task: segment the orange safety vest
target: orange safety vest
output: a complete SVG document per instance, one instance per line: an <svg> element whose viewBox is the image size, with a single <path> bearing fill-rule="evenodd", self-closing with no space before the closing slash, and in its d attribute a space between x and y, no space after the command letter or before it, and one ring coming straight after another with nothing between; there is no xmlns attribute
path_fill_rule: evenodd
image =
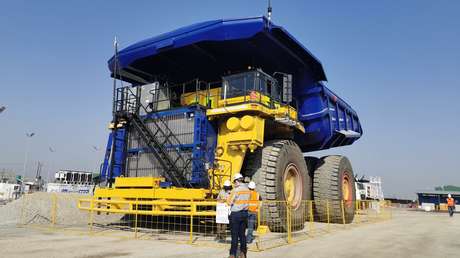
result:
<svg viewBox="0 0 460 258"><path fill-rule="evenodd" d="M248 210L251 212L257 213L258 211L260 201L259 200L259 193L256 191L250 191L250 197Z"/></svg>
<svg viewBox="0 0 460 258"><path fill-rule="evenodd" d="M448 206L455 206L455 202L454 198L447 198L447 202Z"/></svg>

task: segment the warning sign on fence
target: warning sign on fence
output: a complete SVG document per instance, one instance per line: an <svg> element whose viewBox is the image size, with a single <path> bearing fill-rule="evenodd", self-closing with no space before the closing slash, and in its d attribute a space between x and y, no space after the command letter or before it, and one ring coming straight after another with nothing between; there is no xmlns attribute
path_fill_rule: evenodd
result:
<svg viewBox="0 0 460 258"><path fill-rule="evenodd" d="M230 207L225 203L217 203L216 206L216 223L223 224L229 224L229 220L228 218L230 210Z"/></svg>

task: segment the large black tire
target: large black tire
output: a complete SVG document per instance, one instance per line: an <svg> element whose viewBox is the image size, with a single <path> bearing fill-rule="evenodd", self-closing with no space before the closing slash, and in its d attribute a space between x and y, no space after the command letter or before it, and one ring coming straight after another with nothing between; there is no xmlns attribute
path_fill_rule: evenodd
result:
<svg viewBox="0 0 460 258"><path fill-rule="evenodd" d="M256 184L262 199L268 201L262 206L261 213L263 222L268 224L271 231L276 232L283 232L287 231L287 220L286 203L277 201L282 201L291 200L291 230L299 230L303 229L306 215L306 204L304 200L311 199L311 178L308 173L308 170L301 151L297 144L290 140L273 140L265 142L264 148L259 148L253 153L248 153L242 170L243 175L250 177ZM285 180L291 182L291 184L285 184Z"/></svg>
<svg viewBox="0 0 460 258"><path fill-rule="evenodd" d="M353 171L350 161L345 156L327 156L320 159L314 172L313 183L313 195L315 203L315 219L324 222L328 220L328 211L329 213L329 221L332 223L350 223L353 221L355 210L355 201L356 197ZM344 211L344 216L342 216L342 208ZM329 209L327 208L327 204L329 204Z"/></svg>
<svg viewBox="0 0 460 258"><path fill-rule="evenodd" d="M320 161L321 161L320 158L309 156L305 156L304 159L308 169L309 176L313 179L315 169L316 169ZM313 183L312 179L311 182L312 183Z"/></svg>

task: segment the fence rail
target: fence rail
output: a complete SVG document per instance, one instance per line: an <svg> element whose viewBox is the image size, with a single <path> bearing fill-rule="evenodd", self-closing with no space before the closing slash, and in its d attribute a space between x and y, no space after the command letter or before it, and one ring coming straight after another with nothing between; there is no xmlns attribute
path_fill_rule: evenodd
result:
<svg viewBox="0 0 460 258"><path fill-rule="evenodd" d="M99 235L138 239L152 239L170 241L200 245L207 245L227 247L230 242L230 234L228 225L215 224L215 210L216 202L212 201L200 202L183 202L132 200L99 200L78 195L60 194L41 195L39 200L32 194L24 196L18 226L29 227L37 227L55 230L66 230L91 235ZM341 212L332 211L332 207L337 207L334 201L328 200L322 202L306 200L294 208L285 201L262 201L254 222L255 226L254 231L255 241L248 246L250 251L261 251L292 243L335 231L352 228L361 225L391 219L391 203L383 201L357 201L353 204L355 208L353 223L345 223L344 203L339 201ZM319 204L326 207L326 214L320 214L314 211Z"/></svg>

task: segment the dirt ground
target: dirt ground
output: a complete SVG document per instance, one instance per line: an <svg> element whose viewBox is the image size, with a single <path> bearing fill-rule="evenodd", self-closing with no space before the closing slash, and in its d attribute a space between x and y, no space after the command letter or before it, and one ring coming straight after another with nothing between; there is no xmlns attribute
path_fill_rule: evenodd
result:
<svg viewBox="0 0 460 258"><path fill-rule="evenodd" d="M362 225L345 230L340 230L327 234L305 240L294 244L273 249L262 252L249 252L247 257L326 257L330 258L337 257L389 257L393 258L402 257L460 257L460 214L455 214L453 218L449 218L447 214L442 214L408 211L395 211L392 220L374 224ZM95 258L114 257L228 257L228 250L214 247L194 246L149 240L131 240L109 237L78 235L61 231L55 232L26 228L17 228L13 225L2 224L0 228L0 257L91 257Z"/></svg>

